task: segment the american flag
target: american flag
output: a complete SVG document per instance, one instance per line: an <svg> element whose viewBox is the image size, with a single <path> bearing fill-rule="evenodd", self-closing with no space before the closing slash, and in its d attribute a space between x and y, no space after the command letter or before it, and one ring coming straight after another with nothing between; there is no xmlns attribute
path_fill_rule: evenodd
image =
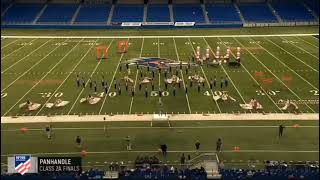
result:
<svg viewBox="0 0 320 180"><path fill-rule="evenodd" d="M15 170L17 170L17 172L23 175L24 174L30 170L32 166L31 161L31 156L17 156L15 157L15 161L16 167L15 165Z"/></svg>

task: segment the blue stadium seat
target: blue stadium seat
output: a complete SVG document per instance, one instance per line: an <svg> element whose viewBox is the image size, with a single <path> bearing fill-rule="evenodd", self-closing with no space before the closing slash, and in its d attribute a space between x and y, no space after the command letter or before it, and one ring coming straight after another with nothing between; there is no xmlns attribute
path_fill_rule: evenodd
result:
<svg viewBox="0 0 320 180"><path fill-rule="evenodd" d="M272 5L273 7L284 21L313 21L315 20L311 13L307 11L307 10L300 2L296 2L291 0L283 0L285 1L281 1L273 2Z"/></svg>
<svg viewBox="0 0 320 180"><path fill-rule="evenodd" d="M1 14L10 4L11 3L4 2L2 3L1 1Z"/></svg>
<svg viewBox="0 0 320 180"><path fill-rule="evenodd" d="M235 22L241 23L240 17L235 8L233 5L234 4L208 4L207 3L206 8L208 15L209 21L214 22L212 23Z"/></svg>
<svg viewBox="0 0 320 180"><path fill-rule="evenodd" d="M144 6L142 5L130 5L121 4L117 5L116 5L113 13L112 22L116 23L125 22L142 22L143 20L143 12Z"/></svg>
<svg viewBox="0 0 320 180"><path fill-rule="evenodd" d="M319 0L305 0L305 2L314 12L315 10L315 12L319 17Z"/></svg>
<svg viewBox="0 0 320 180"><path fill-rule="evenodd" d="M71 22L71 20L76 10L79 5L77 4L49 4L39 19L38 22L49 23L67 23Z"/></svg>
<svg viewBox="0 0 320 180"><path fill-rule="evenodd" d="M198 4L191 4L181 5L176 4L172 6L174 7L173 8L175 20L177 22L190 22L203 23L204 21L203 12L201 6Z"/></svg>
<svg viewBox="0 0 320 180"><path fill-rule="evenodd" d="M15 4L11 7L10 7L2 18L2 22L11 23L29 23L33 22L35 18L42 8L43 6L43 4Z"/></svg>
<svg viewBox="0 0 320 180"><path fill-rule="evenodd" d="M272 13L267 4L263 3L264 4L256 3L252 3L248 4L241 4L240 3L239 8L246 22L277 22L277 20L275 16Z"/></svg>
<svg viewBox="0 0 320 180"><path fill-rule="evenodd" d="M149 22L170 22L170 17L169 8L167 4L163 5L158 5L152 4L151 6L151 3L148 7L147 20Z"/></svg>
<svg viewBox="0 0 320 180"><path fill-rule="evenodd" d="M107 22L107 18L108 18L110 10L110 5L82 5L75 21L76 22L85 22L92 23L103 22Z"/></svg>

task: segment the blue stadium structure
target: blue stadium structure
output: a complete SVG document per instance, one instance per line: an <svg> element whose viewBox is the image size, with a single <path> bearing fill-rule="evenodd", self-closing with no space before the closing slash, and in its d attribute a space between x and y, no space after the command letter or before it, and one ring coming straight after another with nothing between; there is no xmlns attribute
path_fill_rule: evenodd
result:
<svg viewBox="0 0 320 180"><path fill-rule="evenodd" d="M168 27L175 27L177 23L181 26L181 22L185 23L185 26L206 27L215 27L222 24L226 27L243 26L276 26L289 25L286 23L292 23L307 25L309 24L314 25L319 23L319 1L315 0L310 0L298 1L294 0L250 1L243 0L237 1L225 0L227 1L216 1L214 0L206 2L201 1L187 1L183 3L185 1L169 2L164 4L150 3L147 1L133 4L125 1L112 1L108 0L100 1L82 1L70 0L65 3L61 1L44 1L40 4L28 3L20 3L13 0L4 0L1 5L2 13L2 20L1 21L2 27L19 27L19 25L23 25L27 27L58 25L55 27L63 27L78 28L77 24L86 25L81 27L90 28L91 25L97 25L93 27L110 28L118 28L123 26L121 23L128 23L124 26L130 26L148 27L149 25L167 28Z"/></svg>
<svg viewBox="0 0 320 180"><path fill-rule="evenodd" d="M298 21L296 20L305 21L314 20L314 18L312 14L303 6L303 4L297 1L287 0L283 1L283 0L281 1L273 2L272 5L284 21Z"/></svg>
<svg viewBox="0 0 320 180"><path fill-rule="evenodd" d="M267 4L263 3L256 3L252 4L240 4L239 7L246 22L277 22L277 20L275 16L270 9Z"/></svg>
<svg viewBox="0 0 320 180"><path fill-rule="evenodd" d="M207 12L210 22L215 23L241 23L241 20L239 14L232 3L222 3L224 4L218 3L220 4L217 3L213 4L207 4L206 7ZM229 13L226 13L227 12Z"/></svg>
<svg viewBox="0 0 320 180"><path fill-rule="evenodd" d="M107 17L109 16L110 8L111 8L110 5L103 4L101 5L97 5L93 4L95 5L81 5L81 7L77 16L75 20L75 23L106 23L107 21Z"/></svg>
<svg viewBox="0 0 320 180"><path fill-rule="evenodd" d="M150 22L170 22L170 14L168 5L158 4L152 4L148 6L147 21Z"/></svg>
<svg viewBox="0 0 320 180"><path fill-rule="evenodd" d="M200 4L196 4L184 5L177 4L173 5L175 21L178 22L190 22L203 23L204 21L203 12L201 8Z"/></svg>
<svg viewBox="0 0 320 180"><path fill-rule="evenodd" d="M143 9L143 5L136 5L118 4L120 5L116 5L114 11L112 18L112 22L116 23L127 22L142 22L143 20L143 13L144 13Z"/></svg>
<svg viewBox="0 0 320 180"><path fill-rule="evenodd" d="M48 4L48 5L41 16L37 22L40 23L70 23L73 16L77 9L78 5L74 4Z"/></svg>
<svg viewBox="0 0 320 180"><path fill-rule="evenodd" d="M28 23L32 23L35 19L40 10L42 9L43 5L44 4L13 4L6 12L2 17L2 22L11 23L23 23L21 24ZM4 5L4 7L8 6L9 5ZM4 11L2 10L1 10L2 12Z"/></svg>

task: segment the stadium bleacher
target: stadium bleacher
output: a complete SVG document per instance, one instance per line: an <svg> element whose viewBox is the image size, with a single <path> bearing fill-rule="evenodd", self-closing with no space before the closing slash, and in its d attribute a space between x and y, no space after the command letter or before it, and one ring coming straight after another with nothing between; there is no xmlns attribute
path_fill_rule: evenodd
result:
<svg viewBox="0 0 320 180"><path fill-rule="evenodd" d="M272 6L277 12L279 14L283 21L314 21L315 19L311 13L301 4L301 2L290 0L282 0L280 1L274 1L272 2Z"/></svg>
<svg viewBox="0 0 320 180"><path fill-rule="evenodd" d="M277 20L275 16L274 16L269 8L266 3L249 3L247 4L240 4L238 5L244 18L246 22L277 22Z"/></svg>
<svg viewBox="0 0 320 180"><path fill-rule="evenodd" d="M200 4L175 4L173 5L174 17L176 22L189 22L204 23L204 21L203 12L201 7Z"/></svg>
<svg viewBox="0 0 320 180"><path fill-rule="evenodd" d="M77 23L100 23L107 22L107 19L109 15L110 9L110 5L102 4L98 4L100 5L82 5L75 21Z"/></svg>
<svg viewBox="0 0 320 180"><path fill-rule="evenodd" d="M9 23L32 23L35 18L42 8L43 6L43 4L13 4L12 7L9 8L2 18L2 22Z"/></svg>
<svg viewBox="0 0 320 180"><path fill-rule="evenodd" d="M130 22L142 22L143 20L143 16L144 10L143 12L144 7L145 6L141 5L123 4L118 4L117 6L116 4L113 14L112 21L113 23Z"/></svg>
<svg viewBox="0 0 320 180"><path fill-rule="evenodd" d="M43 13L40 17L38 21L40 23L70 23L73 16L79 4L48 4L47 8L45 9Z"/></svg>
<svg viewBox="0 0 320 180"><path fill-rule="evenodd" d="M235 168L231 169L225 168L220 168L219 172L222 176L222 180L241 180L245 179L256 180L286 180L290 179L313 180L319 179L319 165L308 165L304 164L303 166L291 166L287 164L283 165L279 164L279 165L266 166L262 169L241 169ZM117 179L124 180L149 179L167 179L171 180L182 179L192 179L203 180L207 179L207 175L206 171L202 168L196 168L190 169L185 167L179 168L171 166L163 165L151 166L147 164L146 165L133 168L129 168L125 166L112 166L112 171L119 172L119 178ZM103 179L107 173L105 171L98 169L90 169L83 172L79 174L32 174L27 174L23 176L16 174L2 174L0 179L11 180L29 179L38 180L55 179L70 180L74 180L75 178L79 180L92 179ZM109 168L111 171L111 164Z"/></svg>
<svg viewBox="0 0 320 180"><path fill-rule="evenodd" d="M169 8L167 4L151 4L148 6L147 21L150 22L170 22L170 19Z"/></svg>
<svg viewBox="0 0 320 180"><path fill-rule="evenodd" d="M241 22L239 15L236 10L232 3L216 3L214 4L206 4L206 9L210 22L214 23L233 22ZM226 13L227 12L229 13Z"/></svg>
<svg viewBox="0 0 320 180"><path fill-rule="evenodd" d="M306 0L303 2L307 3L305 4L308 5L309 9L310 7L319 17L319 7L320 3L319 5L319 0Z"/></svg>
<svg viewBox="0 0 320 180"><path fill-rule="evenodd" d="M61 3L61 0L55 0L48 3L43 1L39 4L32 3L33 1L26 3L15 3L9 8L11 1L3 1L1 6L2 12L2 23L9 24L32 24L36 18L37 24L69 24L73 23L78 24L104 24L111 22L113 25L124 22L143 22L145 16L147 22L170 22L173 14L173 22L194 22L197 24L205 24L205 22L216 24L232 24L253 23L279 23L278 14L284 22L315 22L318 17L314 14L319 14L319 1L315 0L293 1L289 0L271 1L271 8L268 3L259 1L255 2L245 3L238 2L239 11L231 1L210 1L206 4L197 3L193 0L187 1L183 3L177 1L173 1L172 8L172 15L170 11L171 4L161 3L157 1L151 1L145 6L142 0L133 1L137 3L128 3L124 0L113 5L111 0L84 1L74 0L66 1L69 3ZM114 6L113 13L108 20L112 5ZM276 16L272 11L272 7L276 11ZM241 21L240 12L245 21ZM43 8L46 3L47 7ZM312 12L308 9L312 9Z"/></svg>

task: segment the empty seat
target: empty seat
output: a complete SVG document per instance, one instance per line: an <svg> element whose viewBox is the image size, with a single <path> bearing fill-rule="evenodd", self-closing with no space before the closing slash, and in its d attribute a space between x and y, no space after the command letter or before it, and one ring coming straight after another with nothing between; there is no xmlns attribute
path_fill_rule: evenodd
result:
<svg viewBox="0 0 320 180"><path fill-rule="evenodd" d="M77 4L49 4L39 19L38 22L49 23L66 23L71 22L71 20L76 10L79 5Z"/></svg>
<svg viewBox="0 0 320 180"><path fill-rule="evenodd" d="M216 3L218 4L207 4L206 7L207 13L209 20L210 21L214 23L235 22L239 23L241 22L240 17L232 3L220 4Z"/></svg>
<svg viewBox="0 0 320 180"><path fill-rule="evenodd" d="M143 20L143 12L144 6L142 5L124 5L120 4L122 5L116 5L116 6L113 13L112 22L116 23L125 22L142 22Z"/></svg>
<svg viewBox="0 0 320 180"><path fill-rule="evenodd" d="M198 4L189 4L181 5L176 4L172 6L174 7L173 8L175 20L177 22L193 22L200 23L204 22L203 12L201 6Z"/></svg>
<svg viewBox="0 0 320 180"><path fill-rule="evenodd" d="M273 7L284 21L311 21L315 20L313 16L300 2L290 1L277 1L272 4Z"/></svg>
<svg viewBox="0 0 320 180"><path fill-rule="evenodd" d="M2 18L2 21L8 23L29 23L33 22L35 18L42 8L43 6L43 4L14 4L13 6L9 8Z"/></svg>
<svg viewBox="0 0 320 180"><path fill-rule="evenodd" d="M109 15L110 9L110 5L82 5L75 21L75 22L84 23L88 22L89 23L95 23L102 22L100 23L106 22Z"/></svg>
<svg viewBox="0 0 320 180"><path fill-rule="evenodd" d="M256 3L252 3L248 4L241 4L240 3L239 8L246 22L277 22L277 20L275 16L272 13L267 4L263 3L264 4Z"/></svg>
<svg viewBox="0 0 320 180"><path fill-rule="evenodd" d="M167 4L163 4L165 5L150 5L148 6L147 21L150 22L170 22L170 17L169 8Z"/></svg>

